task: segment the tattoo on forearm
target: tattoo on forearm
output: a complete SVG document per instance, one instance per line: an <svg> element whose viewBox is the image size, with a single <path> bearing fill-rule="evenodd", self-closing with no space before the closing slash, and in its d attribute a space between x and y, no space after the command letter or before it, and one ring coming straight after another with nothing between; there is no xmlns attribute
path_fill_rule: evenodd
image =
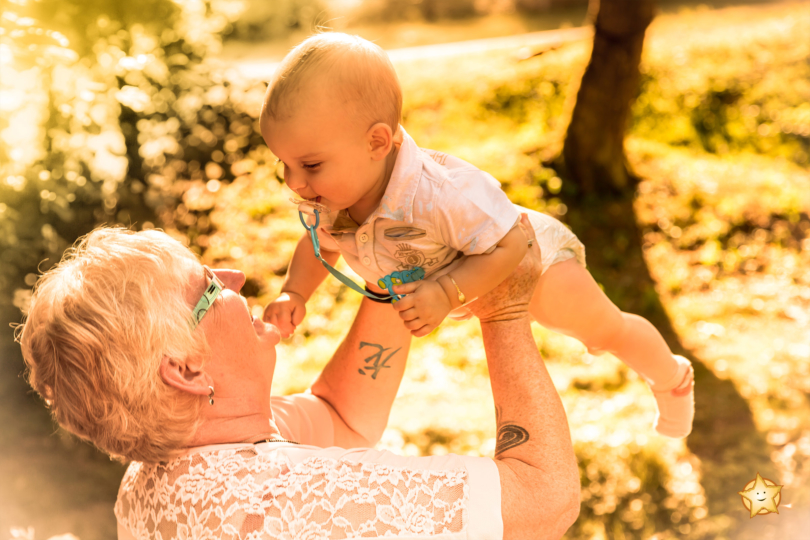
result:
<svg viewBox="0 0 810 540"><path fill-rule="evenodd" d="M529 440L529 434L527 430L515 424L507 424L499 427L498 430L496 447L495 452L495 456L511 448L521 445Z"/></svg>
<svg viewBox="0 0 810 540"><path fill-rule="evenodd" d="M495 451L495 456L511 448L521 445L529 440L529 434L526 429L511 422L505 422L501 423L501 408L496 405L496 421L498 426L497 435L497 439Z"/></svg>
<svg viewBox="0 0 810 540"><path fill-rule="evenodd" d="M377 352L362 360L367 364L358 370L361 375L365 375L372 372L371 377L374 381L375 380L381 369L392 367L386 364L401 348L401 347L389 353L383 358L383 354L392 349L390 348L385 348L381 345L372 343L360 342L359 350L365 347L372 347L377 348Z"/></svg>

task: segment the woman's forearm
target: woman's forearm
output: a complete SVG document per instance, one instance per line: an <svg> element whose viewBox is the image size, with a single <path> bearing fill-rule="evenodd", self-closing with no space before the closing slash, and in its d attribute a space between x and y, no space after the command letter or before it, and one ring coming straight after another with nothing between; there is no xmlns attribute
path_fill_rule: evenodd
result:
<svg viewBox="0 0 810 540"><path fill-rule="evenodd" d="M386 427L392 405L402 379L410 347L411 336L390 304L381 304L364 299L348 334L311 388L311 392L329 403L339 416L335 431L335 446L351 447L361 445L373 446L378 441Z"/></svg>
<svg viewBox="0 0 810 540"><path fill-rule="evenodd" d="M564 408L532 337L528 315L499 322L482 322L482 330L497 417L497 438L495 457L501 477L502 491L502 512L504 523L504 538L560 538L575 520L579 512L580 492L579 476ZM542 536L537 536L539 530L544 532Z"/></svg>

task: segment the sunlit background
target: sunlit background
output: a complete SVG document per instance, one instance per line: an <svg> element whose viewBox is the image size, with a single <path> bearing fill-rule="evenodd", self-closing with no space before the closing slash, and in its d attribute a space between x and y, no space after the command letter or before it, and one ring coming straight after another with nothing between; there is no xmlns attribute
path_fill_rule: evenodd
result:
<svg viewBox="0 0 810 540"><path fill-rule="evenodd" d="M0 320L19 323L34 283L77 238L101 223L167 230L213 266L241 268L249 277L244 292L256 315L276 295L301 229L288 190L271 177L274 159L258 134L257 119L267 77L288 49L321 26L362 35L390 50L404 90L404 125L420 146L452 153L492 173L515 202L567 220L574 210L565 203L565 175L554 165L593 40L585 0L2 0L0 28ZM627 159L639 178L634 206L646 264L676 335L702 369L697 390L700 421L687 441L665 439L652 430L655 402L642 380L613 357L591 357L580 343L536 326L534 335L566 407L580 467L583 494L581 515L568 539L802 539L810 528L810 11L806 2L663 2L645 38L641 81L626 140ZM84 540L115 538L113 503L124 468L52 425L45 408L24 384L22 359L10 328L0 334L0 538L43 539L68 532ZM447 322L429 337L416 341L382 446L408 455L455 453L493 456L494 412L477 322ZM309 303L309 315L294 337L282 343L273 392L284 394L306 389L345 333L361 297L329 278ZM750 519L738 493L757 472L783 486L780 513Z"/></svg>

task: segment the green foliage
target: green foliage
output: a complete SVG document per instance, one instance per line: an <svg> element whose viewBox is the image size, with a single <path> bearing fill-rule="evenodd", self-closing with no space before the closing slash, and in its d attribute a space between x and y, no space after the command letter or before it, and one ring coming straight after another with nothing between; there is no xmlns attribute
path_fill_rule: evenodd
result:
<svg viewBox="0 0 810 540"><path fill-rule="evenodd" d="M691 498L671 493L666 487L673 482L666 462L649 447L640 447L634 442L628 445L617 448L596 443L580 444L576 446L582 492L582 505L579 519L567 533L565 538L583 538L606 537L620 539L647 539L658 533L660 538L678 538L673 529L680 528L681 533L690 532L689 522L704 516L700 509L701 497ZM679 481L696 483L688 474Z"/></svg>
<svg viewBox="0 0 810 540"><path fill-rule="evenodd" d="M640 96L635 105L631 132L638 136L676 146L695 148L722 155L749 151L787 159L801 165L810 163L810 65L807 61L810 45L804 37L807 31L801 18L785 15L744 27L740 25L714 33L710 39L678 44L668 48L652 46L644 64ZM732 46L744 40L746 47Z"/></svg>
<svg viewBox="0 0 810 540"><path fill-rule="evenodd" d="M3 75L0 87L4 95L0 128L4 135L0 143L0 249L4 263L0 272L0 288L10 291L33 283L37 269L44 270L57 261L66 246L101 222L149 225L175 204L176 195L165 178L166 157L187 156L190 168L201 154L195 148L214 140L210 146L235 146L227 159L238 160L242 149L256 142L245 136L240 118L247 117L250 133L252 121L243 108L223 105L225 89L214 80L201 61L218 44L217 36L236 12L228 1L202 3L153 0L135 5L109 1L67 2L21 0L3 5L2 29ZM213 108L227 111L223 116L238 135L231 140L213 135L218 118ZM24 298L0 294L0 306L24 304Z"/></svg>
<svg viewBox="0 0 810 540"><path fill-rule="evenodd" d="M649 257L656 260L672 259L673 252L677 250L688 256L684 263L700 267L699 278L685 284L676 265L658 279L661 288L673 293L689 291L707 286L713 280L729 276L759 272L774 272L791 275L798 282L803 283L809 280L797 262L787 262L788 254L797 254L806 249L810 228L810 211L807 195L810 185L806 169L786 161L748 154L719 157L710 155L693 157L685 150L633 139L628 146L634 150L633 163L641 176L658 178L656 182L644 181L639 185L640 196L636 205L638 222L644 227ZM689 168L682 166L686 159L690 164Z"/></svg>

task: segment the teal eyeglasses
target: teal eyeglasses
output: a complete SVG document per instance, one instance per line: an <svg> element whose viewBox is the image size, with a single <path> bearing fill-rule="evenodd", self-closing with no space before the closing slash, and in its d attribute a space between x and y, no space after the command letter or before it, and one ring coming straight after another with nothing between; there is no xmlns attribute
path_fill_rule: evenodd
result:
<svg viewBox="0 0 810 540"><path fill-rule="evenodd" d="M211 282L204 292L202 296L193 309L192 314L192 329L196 328L215 300L220 293L225 287L223 282L216 276L210 268L204 265L203 267L207 278L210 278Z"/></svg>

